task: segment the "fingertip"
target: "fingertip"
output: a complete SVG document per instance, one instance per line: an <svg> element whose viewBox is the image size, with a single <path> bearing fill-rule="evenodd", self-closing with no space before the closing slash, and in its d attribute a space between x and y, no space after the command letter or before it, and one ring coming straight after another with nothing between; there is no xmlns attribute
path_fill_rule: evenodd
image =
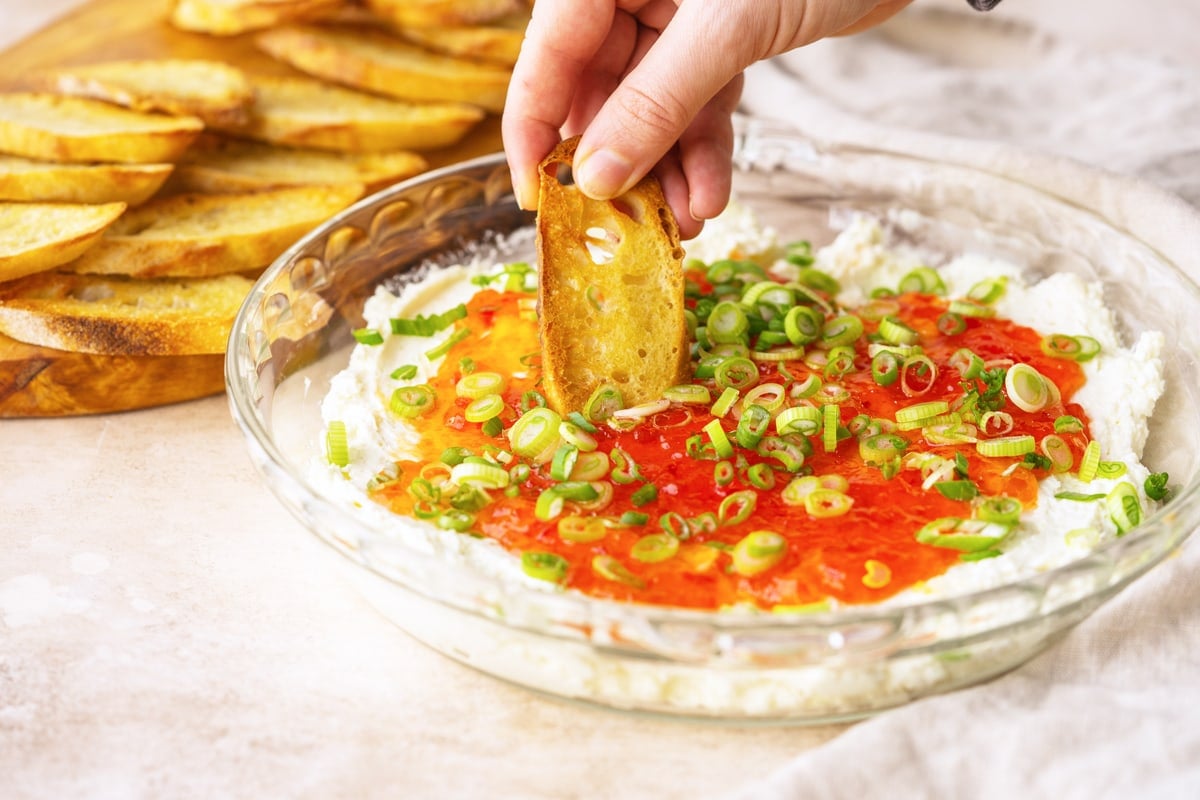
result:
<svg viewBox="0 0 1200 800"><path fill-rule="evenodd" d="M576 183L582 192L593 199L610 199L628 190L640 177L634 175L634 165L617 151L606 148L576 154L573 172Z"/></svg>

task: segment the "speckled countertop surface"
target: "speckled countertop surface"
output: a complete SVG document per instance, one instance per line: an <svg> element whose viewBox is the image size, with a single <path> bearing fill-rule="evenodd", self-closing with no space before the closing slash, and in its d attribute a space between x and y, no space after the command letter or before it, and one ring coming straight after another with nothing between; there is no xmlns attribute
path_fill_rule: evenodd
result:
<svg viewBox="0 0 1200 800"><path fill-rule="evenodd" d="M782 767L798 754L838 735L843 728L739 729L637 718L553 701L491 679L431 652L379 617L339 575L335 559L280 506L254 472L223 397L149 411L74 420L0 421L0 798L374 797L689 798L723 796ZM1081 32L1100 48L1120 42L1181 58L1195 57L1187 26L1141 27L1098 14L1070 17L1087 3L1038 4L1050 26ZM73 6L74 0L3 1L2 48ZM1029 17L1030 5L1008 0L1012 15ZM1195 24L1195 13L1186 2L1174 5Z"/></svg>

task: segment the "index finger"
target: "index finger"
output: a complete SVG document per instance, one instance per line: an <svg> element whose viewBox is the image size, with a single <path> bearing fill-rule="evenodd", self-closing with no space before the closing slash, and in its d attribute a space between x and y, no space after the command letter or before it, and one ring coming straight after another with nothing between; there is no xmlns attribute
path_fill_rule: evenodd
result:
<svg viewBox="0 0 1200 800"><path fill-rule="evenodd" d="M584 71L609 34L615 12L615 3L610 0L543 0L535 4L508 90L502 122L502 137L513 178L514 190L520 207L528 209L535 207L538 188L537 165L560 140L559 130L570 112L576 88Z"/></svg>

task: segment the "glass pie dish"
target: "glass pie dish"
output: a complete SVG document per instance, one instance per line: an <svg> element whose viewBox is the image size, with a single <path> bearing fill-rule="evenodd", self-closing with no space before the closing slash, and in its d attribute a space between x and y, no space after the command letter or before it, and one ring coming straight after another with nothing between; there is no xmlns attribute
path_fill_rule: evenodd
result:
<svg viewBox="0 0 1200 800"><path fill-rule="evenodd" d="M1068 270L1105 283L1105 297L1127 339L1147 330L1166 331L1165 390L1152 421L1143 461L1153 470L1170 472L1174 494L1171 501L1132 532L1066 564L978 592L869 606L847 606L801 614L706 612L595 599L569 590L539 589L480 567L465 549L441 546L417 532L424 523L346 502L312 479L314 460L324 457L320 406L333 376L347 365L365 301L380 284L404 283L420 270L460 262L465 254L507 247L505 235L532 225L533 215L517 208L501 154L432 172L365 199L306 236L263 273L235 321L226 363L230 404L255 464L281 502L334 551L373 606L416 638L448 656L493 675L555 696L634 711L743 722L821 723L863 716L925 696L986 680L1023 663L1177 548L1200 521L1200 389L1194 380L1200 358L1200 289L1153 249L1089 210L1068 204L1023 183L989 173L861 147L811 142L780 126L743 121L738 128L734 193L767 224L822 245L832 240L851 213L905 214L905 230L930 252L952 254L970 250L1023 264L1033 275ZM504 251L504 260L531 259L533 253Z"/></svg>

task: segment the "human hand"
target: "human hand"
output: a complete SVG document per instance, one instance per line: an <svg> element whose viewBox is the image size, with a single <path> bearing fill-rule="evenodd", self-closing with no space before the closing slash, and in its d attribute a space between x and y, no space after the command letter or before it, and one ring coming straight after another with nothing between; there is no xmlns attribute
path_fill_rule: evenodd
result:
<svg viewBox="0 0 1200 800"><path fill-rule="evenodd" d="M913 0L542 0L537 0L509 89L503 120L503 137L518 202L524 209L536 208L538 192L537 165L563 137L582 133L573 172L577 185L592 198L605 199L623 193L653 168L685 238L691 238L728 203L732 171L732 115L740 98L743 70L753 63L831 35L857 32L890 18Z"/></svg>

